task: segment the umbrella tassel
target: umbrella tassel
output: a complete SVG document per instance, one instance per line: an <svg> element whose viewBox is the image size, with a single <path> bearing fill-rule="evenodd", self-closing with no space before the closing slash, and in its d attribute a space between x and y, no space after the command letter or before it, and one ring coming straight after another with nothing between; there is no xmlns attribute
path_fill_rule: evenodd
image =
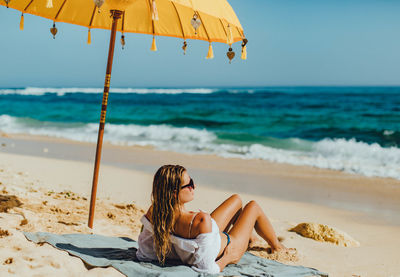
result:
<svg viewBox="0 0 400 277"><path fill-rule="evenodd" d="M227 56L229 60L230 65L231 63L231 62L235 56L235 53L231 47L230 47L227 53Z"/></svg>
<svg viewBox="0 0 400 277"><path fill-rule="evenodd" d="M55 22L53 23L53 27L51 28L50 29L51 34L53 35L53 39L55 39L55 37L58 31L56 27Z"/></svg>
<svg viewBox="0 0 400 277"><path fill-rule="evenodd" d="M125 41L125 37L123 33L121 36L120 42L121 42L122 49L124 49L126 42Z"/></svg>
<svg viewBox="0 0 400 277"><path fill-rule="evenodd" d="M232 30L230 24L228 24L227 40L227 44L231 46L233 43L233 37Z"/></svg>
<svg viewBox="0 0 400 277"><path fill-rule="evenodd" d="M243 60L247 60L247 51L246 46L243 46L242 48L242 52L241 59Z"/></svg>
<svg viewBox="0 0 400 277"><path fill-rule="evenodd" d="M184 52L183 54L186 55L187 45L187 43L185 39L182 47L182 48Z"/></svg>
<svg viewBox="0 0 400 277"><path fill-rule="evenodd" d="M248 42L248 41L245 37L242 42L242 50L241 59L243 60L247 60L247 50L246 46Z"/></svg>
<svg viewBox="0 0 400 277"><path fill-rule="evenodd" d="M210 42L209 47L208 53L206 59L212 59L214 58L213 47L212 49L212 45Z"/></svg>
<svg viewBox="0 0 400 277"><path fill-rule="evenodd" d="M105 0L94 0L94 2L98 9L98 13L102 12L101 11L100 9L103 4L104 4Z"/></svg>
<svg viewBox="0 0 400 277"><path fill-rule="evenodd" d="M152 2L152 20L154 21L158 21L159 19L158 12L156 4L156 1L154 0Z"/></svg>
<svg viewBox="0 0 400 277"><path fill-rule="evenodd" d="M20 30L24 30L24 15L22 12L20 23Z"/></svg>
<svg viewBox="0 0 400 277"><path fill-rule="evenodd" d="M47 8L53 8L53 4L52 0L47 0L46 7Z"/></svg>
<svg viewBox="0 0 400 277"><path fill-rule="evenodd" d="M151 49L151 51L157 51L156 41L154 35L153 37Z"/></svg>
<svg viewBox="0 0 400 277"><path fill-rule="evenodd" d="M87 45L88 43L90 46L91 42L91 31L89 28L88 33Z"/></svg>

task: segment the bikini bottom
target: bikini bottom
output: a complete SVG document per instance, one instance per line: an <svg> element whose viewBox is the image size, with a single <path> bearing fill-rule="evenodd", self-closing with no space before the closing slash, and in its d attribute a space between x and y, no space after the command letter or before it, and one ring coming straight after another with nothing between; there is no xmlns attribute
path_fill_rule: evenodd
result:
<svg viewBox="0 0 400 277"><path fill-rule="evenodd" d="M228 246L230 244L231 240L229 234L226 232L221 232L227 236L227 245L225 246Z"/></svg>

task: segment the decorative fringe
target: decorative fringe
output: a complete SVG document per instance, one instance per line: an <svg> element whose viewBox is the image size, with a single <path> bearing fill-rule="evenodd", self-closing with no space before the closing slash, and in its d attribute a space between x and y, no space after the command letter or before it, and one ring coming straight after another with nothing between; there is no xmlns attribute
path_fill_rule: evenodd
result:
<svg viewBox="0 0 400 277"><path fill-rule="evenodd" d="M151 51L157 51L156 41L154 35L153 37L152 46L151 47Z"/></svg>
<svg viewBox="0 0 400 277"><path fill-rule="evenodd" d="M47 8L53 8L53 4L52 0L47 0L46 7Z"/></svg>
<svg viewBox="0 0 400 277"><path fill-rule="evenodd" d="M187 45L187 43L185 39L182 47L182 48L184 52L184 55L186 55Z"/></svg>
<svg viewBox="0 0 400 277"><path fill-rule="evenodd" d="M24 30L24 15L22 12L20 23L20 30Z"/></svg>
<svg viewBox="0 0 400 277"><path fill-rule="evenodd" d="M213 59L214 57L214 55L212 45L210 41L208 53L206 59Z"/></svg>
<svg viewBox="0 0 400 277"><path fill-rule="evenodd" d="M246 46L248 42L249 41L245 38L243 38L241 46L242 46L242 52L241 59L243 60L247 60L247 50Z"/></svg>
<svg viewBox="0 0 400 277"><path fill-rule="evenodd" d="M89 44L90 46L91 42L91 31L92 30L88 29L88 35L87 44Z"/></svg>
<svg viewBox="0 0 400 277"><path fill-rule="evenodd" d="M156 4L156 1L154 0L152 2L152 20L154 21L158 21L159 19L158 12Z"/></svg>
<svg viewBox="0 0 400 277"><path fill-rule="evenodd" d="M58 31L56 27L55 22L53 22L53 27L51 28L50 29L51 34L53 35L53 39L55 39L55 37Z"/></svg>
<svg viewBox="0 0 400 277"><path fill-rule="evenodd" d="M120 41L122 48L123 49L124 49L126 42L125 41L125 37L123 33L122 33Z"/></svg>
<svg viewBox="0 0 400 277"><path fill-rule="evenodd" d="M99 14L100 13L100 9L103 4L104 4L105 0L94 0L94 2L98 9Z"/></svg>
<svg viewBox="0 0 400 277"><path fill-rule="evenodd" d="M201 20L199 19L199 15L197 11L195 11L192 19L191 20L191 24L195 31L195 35L197 35L197 31L201 24Z"/></svg>
<svg viewBox="0 0 400 277"><path fill-rule="evenodd" d="M247 60L247 51L246 46L243 46L242 49L241 59L243 60Z"/></svg>
<svg viewBox="0 0 400 277"><path fill-rule="evenodd" d="M232 30L230 24L228 24L227 40L227 44L231 46L233 43L233 37Z"/></svg>
<svg viewBox="0 0 400 277"><path fill-rule="evenodd" d="M230 47L227 53L227 56L229 60L230 65L231 63L231 62L235 56L235 52L232 51L234 50Z"/></svg>

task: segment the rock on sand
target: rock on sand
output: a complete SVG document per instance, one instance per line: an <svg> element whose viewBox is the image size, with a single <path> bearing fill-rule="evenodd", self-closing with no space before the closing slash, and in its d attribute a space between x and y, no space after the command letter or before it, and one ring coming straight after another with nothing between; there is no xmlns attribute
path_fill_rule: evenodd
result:
<svg viewBox="0 0 400 277"><path fill-rule="evenodd" d="M310 238L316 240L316 241L327 242L333 243L340 246L351 247L356 247L360 246L360 243L344 232L334 228L325 225L314 223L301 223L296 226L288 230L294 232L304 237Z"/></svg>

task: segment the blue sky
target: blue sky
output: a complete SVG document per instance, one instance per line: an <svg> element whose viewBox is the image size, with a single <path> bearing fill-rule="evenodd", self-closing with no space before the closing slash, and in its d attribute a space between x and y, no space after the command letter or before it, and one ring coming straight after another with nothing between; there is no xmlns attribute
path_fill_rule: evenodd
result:
<svg viewBox="0 0 400 277"><path fill-rule="evenodd" d="M249 41L248 48L248 61L243 61L237 58L230 65L226 57L227 45L214 43L214 60L205 60L209 43L198 41L190 41L187 55L183 57L181 49L182 40L174 38L157 38L158 52L150 52L151 36L132 34L126 34L126 48L122 51L118 39L116 49L111 83L112 87L196 87L241 86L344 85L400 85L400 0L339 0L335 1L307 0L231 0L230 3L235 10L244 28ZM49 31L53 22L29 14L25 15L25 31L19 31L20 12L0 6L0 87L22 87L29 86L52 87L103 87L108 47L109 32L102 30L92 30L92 45L86 45L87 28L65 24L57 24L59 32L54 41ZM240 42L234 48L239 56Z"/></svg>

